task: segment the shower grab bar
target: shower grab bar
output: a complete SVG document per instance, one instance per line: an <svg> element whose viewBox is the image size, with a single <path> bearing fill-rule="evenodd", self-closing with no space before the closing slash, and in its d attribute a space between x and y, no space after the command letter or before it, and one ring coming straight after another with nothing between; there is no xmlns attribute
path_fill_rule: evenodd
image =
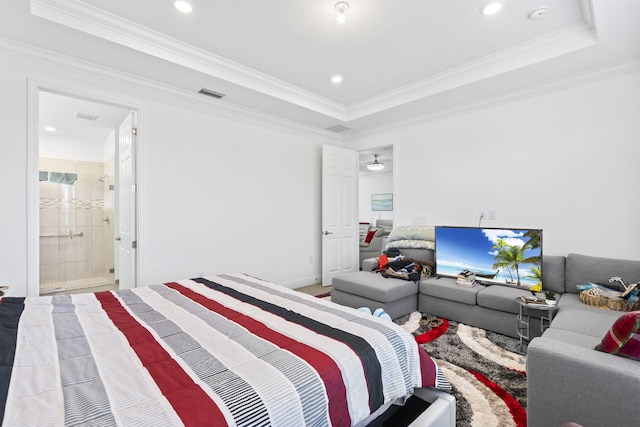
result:
<svg viewBox="0 0 640 427"><path fill-rule="evenodd" d="M38 237L71 237L69 238L78 237L83 237L85 233L81 232L74 234L72 234L72 232L67 233L69 234L64 234L52 235L54 234L46 235L41 235Z"/></svg>

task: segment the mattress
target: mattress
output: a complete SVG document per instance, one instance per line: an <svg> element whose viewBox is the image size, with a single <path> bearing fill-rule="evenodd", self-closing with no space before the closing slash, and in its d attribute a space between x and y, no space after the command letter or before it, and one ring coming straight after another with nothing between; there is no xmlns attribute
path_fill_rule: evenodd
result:
<svg viewBox="0 0 640 427"><path fill-rule="evenodd" d="M5 298L0 302L0 420L2 426L62 426L83 425L160 426L269 426L347 426L360 424L387 405L409 397L417 387L450 388L436 364L406 331L394 324L354 310L242 274L229 274L167 283L120 291L43 297Z"/></svg>

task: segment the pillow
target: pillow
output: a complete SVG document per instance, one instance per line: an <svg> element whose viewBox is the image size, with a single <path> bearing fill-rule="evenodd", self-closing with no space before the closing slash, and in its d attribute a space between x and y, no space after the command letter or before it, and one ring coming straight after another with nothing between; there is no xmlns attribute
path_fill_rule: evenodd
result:
<svg viewBox="0 0 640 427"><path fill-rule="evenodd" d="M435 245L433 241L425 240L396 240L387 244L387 248L396 248L405 249L409 248L414 249L435 249Z"/></svg>
<svg viewBox="0 0 640 427"><path fill-rule="evenodd" d="M633 311L620 316L614 323L601 342L595 348L596 350L633 359L640 361L640 311Z"/></svg>
<svg viewBox="0 0 640 427"><path fill-rule="evenodd" d="M433 241L435 238L435 226L422 225L420 226L400 226L393 229L389 235L388 241L391 242L398 240L426 240Z"/></svg>
<svg viewBox="0 0 640 427"><path fill-rule="evenodd" d="M372 230L368 231L367 235L365 238L364 243L370 243L372 240L377 230Z"/></svg>

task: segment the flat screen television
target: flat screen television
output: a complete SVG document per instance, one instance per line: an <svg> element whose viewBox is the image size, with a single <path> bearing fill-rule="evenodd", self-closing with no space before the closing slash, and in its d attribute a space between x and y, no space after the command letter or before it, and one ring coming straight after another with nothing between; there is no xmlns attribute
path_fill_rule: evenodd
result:
<svg viewBox="0 0 640 427"><path fill-rule="evenodd" d="M541 281L542 237L542 230L538 229L492 228L470 227L436 226L435 231L435 272L437 276L455 277L465 270L476 273L476 280L482 283L515 285L528 288Z"/></svg>

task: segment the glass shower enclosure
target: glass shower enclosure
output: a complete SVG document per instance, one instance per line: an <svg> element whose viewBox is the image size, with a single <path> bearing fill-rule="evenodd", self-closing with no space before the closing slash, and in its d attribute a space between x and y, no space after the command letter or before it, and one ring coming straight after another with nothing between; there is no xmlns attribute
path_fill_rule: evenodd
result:
<svg viewBox="0 0 640 427"><path fill-rule="evenodd" d="M114 168L113 156L103 163L88 161L40 157L39 186L40 228L40 294L42 295L112 284L114 283L114 213L115 189L113 184Z"/></svg>

